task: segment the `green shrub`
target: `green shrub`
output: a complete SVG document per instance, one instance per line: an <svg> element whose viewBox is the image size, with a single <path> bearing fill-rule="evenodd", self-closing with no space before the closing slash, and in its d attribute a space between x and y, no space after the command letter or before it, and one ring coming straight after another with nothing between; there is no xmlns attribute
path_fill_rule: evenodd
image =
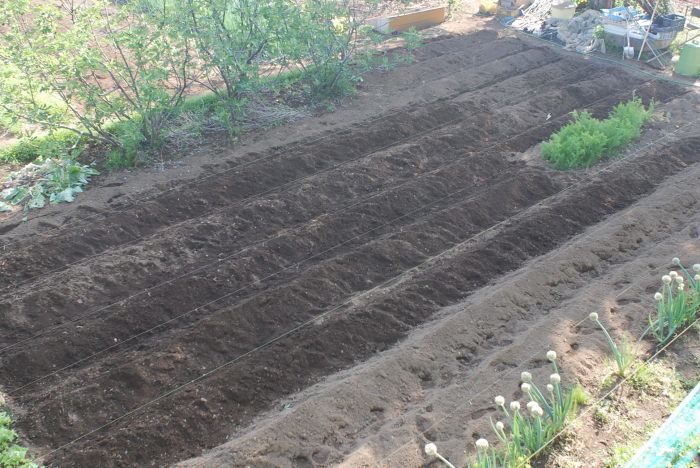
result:
<svg viewBox="0 0 700 468"><path fill-rule="evenodd" d="M564 170L588 167L598 162L605 156L611 156L640 137L640 128L651 119L654 107L653 102L647 110L639 98L634 97L631 101L617 105L605 120L599 120L594 118L586 111L572 113L574 120L552 136L549 141L543 142L541 146L543 157L552 162L556 169Z"/></svg>
<svg viewBox="0 0 700 468"><path fill-rule="evenodd" d="M360 6L349 0L136 0L126 2L94 1L77 4L70 2L29 2L25 0L4 0L0 2L0 63L7 64L0 67L0 127L6 130L31 130L45 135L0 152L0 161L26 162L38 156L52 157L79 142L94 141L107 148L107 166L116 168L134 165L146 154L162 145L174 125L178 136L201 133L202 127L193 116L204 115L218 126L236 135L248 103L254 103L283 87L300 87L309 101L323 101L352 92L366 70L389 67L396 58L377 53L374 46L385 38L372 32L363 21L376 10L376 0L364 0ZM210 90L212 96L185 100L194 88ZM414 34L407 35L406 49L415 48L420 38ZM262 70L274 69L280 74L273 78L263 76ZM63 131L75 133L70 140ZM174 123L184 113L190 116Z"/></svg>
<svg viewBox="0 0 700 468"><path fill-rule="evenodd" d="M67 154L71 148L79 149L83 141L73 132L64 130L60 130L48 135L24 137L16 143L0 148L0 162L15 164L24 164L33 161L38 158L50 158L61 157Z"/></svg>

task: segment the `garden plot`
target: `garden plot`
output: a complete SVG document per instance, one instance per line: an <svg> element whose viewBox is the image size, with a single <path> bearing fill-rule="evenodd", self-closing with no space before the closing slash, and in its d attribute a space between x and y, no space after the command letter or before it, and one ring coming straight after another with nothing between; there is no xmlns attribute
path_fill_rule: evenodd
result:
<svg viewBox="0 0 700 468"><path fill-rule="evenodd" d="M224 465L323 466L336 462L373 466L409 442L387 466L417 466L424 462L415 450L431 430L421 411L438 407L438 395L445 395L441 411L448 412L449 390L464 380L486 382L484 365L532 333L517 320L535 323L555 314L562 299L603 271L687 227L693 218L681 216L700 200L697 182L700 142L696 127L685 127L603 171L559 172L519 157L567 123L571 110L585 110L600 118L633 95L662 104L692 99L686 88L511 37L484 32L428 42L415 63L382 76L390 91L424 97L422 105L409 104L286 146L237 156L215 176L187 181L143 200L115 207L39 235L8 238L0 262L4 282L0 296L0 377L25 440L51 465L73 466ZM409 346L434 319L467 321L443 343L423 341L396 366L396 345ZM516 305L463 307L503 287L503 276L515 271L534 282L502 294ZM659 203L681 190L684 198L668 200L670 217L642 218L627 228L626 210ZM606 235L574 255L569 240L596 226ZM478 405L462 415L461 431L472 418L483 423L488 408ZM518 364L513 357L487 370L490 375ZM557 255L566 259L545 268L540 257ZM534 341L541 342L553 331L545 325ZM534 286L546 278L555 286ZM184 461L218 447L200 459ZM365 385L358 382L376 368ZM488 396L502 388L494 382ZM456 431L448 436L456 448Z"/></svg>

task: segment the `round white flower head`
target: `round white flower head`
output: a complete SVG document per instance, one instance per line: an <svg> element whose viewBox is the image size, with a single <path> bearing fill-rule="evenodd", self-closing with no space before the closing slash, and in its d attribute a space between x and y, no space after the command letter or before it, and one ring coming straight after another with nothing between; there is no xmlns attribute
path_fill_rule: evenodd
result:
<svg viewBox="0 0 700 468"><path fill-rule="evenodd" d="M550 375L550 380L551 384L555 385L560 383L561 382L561 378L559 374L557 373L555 373Z"/></svg>
<svg viewBox="0 0 700 468"><path fill-rule="evenodd" d="M672 260L672 263L675 265L679 265L680 263L680 259L678 257L674 257Z"/></svg>
<svg viewBox="0 0 700 468"><path fill-rule="evenodd" d="M589 314L589 319L592 321L597 322L598 320L598 314L594 312L593 312Z"/></svg>
<svg viewBox="0 0 700 468"><path fill-rule="evenodd" d="M676 278L678 275L679 274L675 271L671 271L670 270L669 275L672 278Z"/></svg>
<svg viewBox="0 0 700 468"><path fill-rule="evenodd" d="M547 384L546 387L549 392L553 392L554 390L554 386L551 384Z"/></svg>
<svg viewBox="0 0 700 468"><path fill-rule="evenodd" d="M438 454L436 445L433 443L429 443L427 444L426 444L424 449L426 454L429 456L434 457Z"/></svg>
<svg viewBox="0 0 700 468"><path fill-rule="evenodd" d="M679 283L677 287L677 288L679 292L684 290L684 285L683 283Z"/></svg>
<svg viewBox="0 0 700 468"><path fill-rule="evenodd" d="M700 264L694 264L693 267L692 267L695 272L700 272Z"/></svg>
<svg viewBox="0 0 700 468"><path fill-rule="evenodd" d="M654 295L654 299L657 301L661 301L663 298L663 297L662 293L658 292Z"/></svg>
<svg viewBox="0 0 700 468"><path fill-rule="evenodd" d="M521 381L524 382L528 383L532 381L532 374L526 371L522 371L524 372L521 372Z"/></svg>
<svg viewBox="0 0 700 468"><path fill-rule="evenodd" d="M526 406L529 411L532 411L534 407L538 406L538 403L534 401L529 401Z"/></svg>
<svg viewBox="0 0 700 468"><path fill-rule="evenodd" d="M504 397L499 395L500 396L496 396L494 400L497 405L500 406L504 406L505 402L505 398Z"/></svg>
<svg viewBox="0 0 700 468"><path fill-rule="evenodd" d="M662 279L663 283L667 284L667 285L671 283L672 281L672 277L669 275L665 275L661 277L663 278Z"/></svg>
<svg viewBox="0 0 700 468"><path fill-rule="evenodd" d="M529 393L531 390L531 385L528 383L526 382L521 384L521 390L526 393Z"/></svg>
<svg viewBox="0 0 700 468"><path fill-rule="evenodd" d="M557 356L556 352L552 350L549 350L546 355L547 359L553 362L554 361L556 360Z"/></svg>
<svg viewBox="0 0 700 468"><path fill-rule="evenodd" d="M479 449L485 450L488 449L489 445L488 441L486 439L482 438L476 441L476 447Z"/></svg>
<svg viewBox="0 0 700 468"><path fill-rule="evenodd" d="M680 283L684 283L684 277L679 275L675 278L676 282Z"/></svg>
<svg viewBox="0 0 700 468"><path fill-rule="evenodd" d="M517 401L512 401L510 404L510 409L513 411L519 411L521 406L520 407L520 403Z"/></svg>
<svg viewBox="0 0 700 468"><path fill-rule="evenodd" d="M700 274L696 274L694 277L695 282L696 281L700 281Z"/></svg>
<svg viewBox="0 0 700 468"><path fill-rule="evenodd" d="M538 406L532 409L532 414L538 417L542 417L543 415L543 411L541 407Z"/></svg>
<svg viewBox="0 0 700 468"><path fill-rule="evenodd" d="M498 421L495 425L495 426L499 431L503 431L504 429L504 423L500 421Z"/></svg>

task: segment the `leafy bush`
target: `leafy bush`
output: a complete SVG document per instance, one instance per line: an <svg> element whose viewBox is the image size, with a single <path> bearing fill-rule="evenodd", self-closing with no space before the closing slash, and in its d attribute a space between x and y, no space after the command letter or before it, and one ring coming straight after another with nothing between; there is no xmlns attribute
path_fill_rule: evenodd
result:
<svg viewBox="0 0 700 468"><path fill-rule="evenodd" d="M541 145L543 158L551 161L556 169L570 169L587 167L599 161L605 156L612 156L619 150L639 138L641 127L651 119L654 106L653 102L647 110L639 98L634 97L631 101L617 105L606 120L599 120L594 118L586 111L572 113L574 120Z"/></svg>
<svg viewBox="0 0 700 468"><path fill-rule="evenodd" d="M37 136L29 136L21 139L16 143L0 148L0 162L15 164L21 164L33 161L38 158L40 159L62 157L67 154L73 149L79 149L83 141L80 137L73 132L65 130L59 130L49 135Z"/></svg>
<svg viewBox="0 0 700 468"><path fill-rule="evenodd" d="M73 132L75 140L99 142L112 149L107 156L108 166L121 167L138 163L140 154L161 146L173 120L182 115L185 98L194 88L211 90L216 99L207 102L211 119L234 135L249 100L256 102L263 89L267 94L273 86L302 86L322 101L352 91L361 74L370 69L389 65L389 57L378 58L371 45L383 39L361 24L376 8L375 0L169 0L93 1L89 2L31 3L27 0L6 0L0 3L3 27L0 31L0 63L7 64L0 68L0 125L5 127L25 124L25 128L51 135L59 131ZM8 161L27 162L32 145L15 148L1 159ZM264 75L272 71L292 79L271 79ZM56 155L37 147L37 155ZM407 43L412 48L416 43L414 34Z"/></svg>
<svg viewBox="0 0 700 468"><path fill-rule="evenodd" d="M56 5L49 3L33 6L24 0L6 0L0 4L0 12L5 26L0 43L0 61L13 65L13 77L0 76L0 106L5 114L48 132L64 129L86 138L102 142L119 149L133 143L133 139L125 141L111 131L109 125L115 122L128 122L138 129L140 142L149 145L157 142L170 111L183 99L184 94L193 83L191 76L192 54L185 39L164 21L157 22L129 3L116 8L107 1L99 0L78 6ZM59 115L47 111L46 106L35 98L39 95L49 95L62 103L64 111Z"/></svg>

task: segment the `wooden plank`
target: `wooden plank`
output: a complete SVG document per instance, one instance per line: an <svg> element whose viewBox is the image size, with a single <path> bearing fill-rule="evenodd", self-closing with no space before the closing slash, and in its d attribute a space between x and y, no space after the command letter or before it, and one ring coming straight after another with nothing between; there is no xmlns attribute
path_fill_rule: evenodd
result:
<svg viewBox="0 0 700 468"><path fill-rule="evenodd" d="M420 10L397 16L381 18L375 18L368 20L369 24L379 31L383 33L401 32L413 28L420 29L437 25L444 22L446 15L446 7L440 7Z"/></svg>

